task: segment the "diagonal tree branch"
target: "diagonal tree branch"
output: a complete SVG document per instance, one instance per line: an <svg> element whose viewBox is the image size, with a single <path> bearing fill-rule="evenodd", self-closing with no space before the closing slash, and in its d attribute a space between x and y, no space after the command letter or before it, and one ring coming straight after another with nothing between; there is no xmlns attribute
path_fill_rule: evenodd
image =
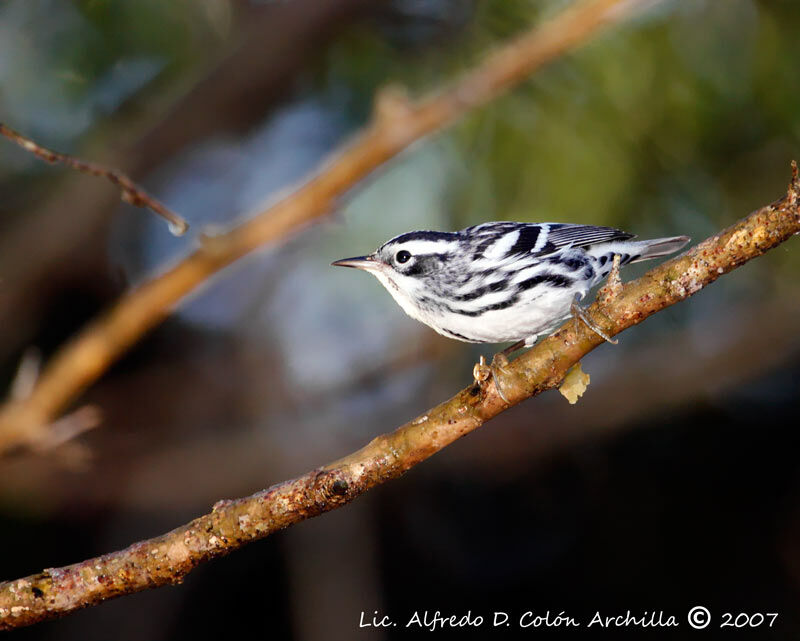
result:
<svg viewBox="0 0 800 641"><path fill-rule="evenodd" d="M530 74L580 44L608 24L618 20L630 10L652 4L652 0L587 0L573 5L554 18L496 51L449 89L412 103L399 91L386 91L377 97L373 122L326 166L295 191L232 230L215 237L205 237L200 247L172 268L128 293L114 306L61 348L46 367L27 399L6 403L0 410L0 454L16 446L34 444L46 437L47 426L87 387L144 334L163 320L177 302L221 269L258 248L275 241L328 213L337 198L376 168L431 132L452 124L471 109L484 104L526 79Z"/></svg>
<svg viewBox="0 0 800 641"><path fill-rule="evenodd" d="M377 485L397 477L508 408L491 381L484 386L471 385L443 403L391 433L379 436L360 450L344 458L246 498L217 502L212 512L166 534L90 560L0 584L0 629L9 629L60 616L107 599L181 581L197 565L308 518L341 507ZM794 162L792 180L786 197L763 208L678 257L664 263L589 308L588 313L608 334L617 334L666 307L688 298L726 273L800 233L800 178ZM557 386L569 369L603 341L581 322L571 321L509 365L503 384L505 394L513 404Z"/></svg>

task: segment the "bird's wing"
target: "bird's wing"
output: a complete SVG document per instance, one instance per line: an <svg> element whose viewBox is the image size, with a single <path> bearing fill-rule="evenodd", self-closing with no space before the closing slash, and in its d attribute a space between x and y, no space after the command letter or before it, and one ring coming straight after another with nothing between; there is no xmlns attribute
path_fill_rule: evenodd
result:
<svg viewBox="0 0 800 641"><path fill-rule="evenodd" d="M554 250L566 246L583 247L599 243L632 239L635 235L613 228L588 225L553 223L549 223L545 245L551 245Z"/></svg>
<svg viewBox="0 0 800 641"><path fill-rule="evenodd" d="M502 221L485 223L463 230L472 240L476 249L475 258L487 256L498 259L524 255L543 256L553 253L565 247L583 247L598 243L629 239L635 236L614 228L575 224L557 223L523 223Z"/></svg>
<svg viewBox="0 0 800 641"><path fill-rule="evenodd" d="M473 251L473 260L485 258L500 261L517 257L546 256L567 247L584 247L598 243L631 239L634 235L614 228L575 224L557 223L525 223L502 221L485 223L465 229L460 233L469 239L469 246Z"/></svg>

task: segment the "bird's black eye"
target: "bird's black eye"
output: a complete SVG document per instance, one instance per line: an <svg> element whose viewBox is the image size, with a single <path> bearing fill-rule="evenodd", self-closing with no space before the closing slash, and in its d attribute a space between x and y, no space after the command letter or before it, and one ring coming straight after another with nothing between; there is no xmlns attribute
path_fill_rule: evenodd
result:
<svg viewBox="0 0 800 641"><path fill-rule="evenodd" d="M397 253L395 258L398 263L406 263L411 257L411 253L406 250L402 250Z"/></svg>

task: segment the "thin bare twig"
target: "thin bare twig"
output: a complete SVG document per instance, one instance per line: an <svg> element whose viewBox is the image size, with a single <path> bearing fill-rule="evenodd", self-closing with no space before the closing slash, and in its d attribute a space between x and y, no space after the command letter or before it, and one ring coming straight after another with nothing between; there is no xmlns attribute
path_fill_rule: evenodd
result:
<svg viewBox="0 0 800 641"><path fill-rule="evenodd" d="M132 181L127 175L117 170L108 168L98 164L84 161L73 156L48 149L0 122L0 134L41 159L51 164L61 163L80 172L99 177L105 178L113 184L120 188L122 200L134 206L149 209L166 220L172 233L177 236L183 235L188 228L188 224L185 220Z"/></svg>
<svg viewBox="0 0 800 641"><path fill-rule="evenodd" d="M65 614L115 597L163 585L178 583L197 565L301 521L342 506L377 485L397 477L508 408L490 378L484 386L474 384L390 434L381 435L360 450L344 458L246 498L216 503L212 512L159 537L139 542L125 549L65 567L47 569L38 574L0 584L0 629L12 629ZM800 178L793 162L793 177L787 196L694 247L685 254L660 265L589 308L590 318L608 333L614 335L667 307L687 298L726 273L773 248L800 231ZM604 341L583 323L572 320L508 366L502 388L513 404L557 386L571 367Z"/></svg>
<svg viewBox="0 0 800 641"><path fill-rule="evenodd" d="M0 454L16 446L30 444L43 437L47 424L146 332L164 319L175 304L219 270L256 249L285 236L327 213L336 199L377 167L429 133L451 124L471 109L486 103L525 79L535 70L582 43L604 26L622 17L623 11L650 4L649 0L589 0L570 7L554 18L499 49L449 89L413 103L394 89L377 96L373 121L354 141L297 190L236 228L218 236L204 238L201 247L160 276L129 292L116 305L61 348L44 370L30 396L23 402L9 402L0 409Z"/></svg>

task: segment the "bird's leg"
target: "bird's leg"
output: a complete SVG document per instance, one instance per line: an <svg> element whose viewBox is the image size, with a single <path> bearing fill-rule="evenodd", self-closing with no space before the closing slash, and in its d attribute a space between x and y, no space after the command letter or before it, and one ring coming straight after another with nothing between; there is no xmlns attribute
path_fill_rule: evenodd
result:
<svg viewBox="0 0 800 641"><path fill-rule="evenodd" d="M504 366L508 364L508 356L513 353L525 347L528 343L525 338L503 349L502 351L495 354L493 361L493 365L498 364L496 365ZM530 344L534 343L532 340ZM497 363L494 361L500 361Z"/></svg>
<svg viewBox="0 0 800 641"><path fill-rule="evenodd" d="M618 340L610 337L591 320L585 312L584 308L579 305L580 296L576 294L575 298L570 308L573 317L580 319L586 326L601 337L606 341L612 344L617 344Z"/></svg>
<svg viewBox="0 0 800 641"><path fill-rule="evenodd" d="M608 276L606 284L598 291L597 300L600 305L607 305L617 297L622 290L622 284L619 273L620 263L621 258L619 254L614 254L612 262L612 266ZM578 303L579 299L577 295L571 307L572 314L586 324L589 328L600 336L605 340L613 344L617 344L618 340L612 339L592 322L585 313L585 310Z"/></svg>
<svg viewBox="0 0 800 641"><path fill-rule="evenodd" d="M617 297L622 292L622 282L619 274L620 260L620 254L615 254L612 261L612 266L605 285L598 291L597 300L602 305L607 305Z"/></svg>
<svg viewBox="0 0 800 641"><path fill-rule="evenodd" d="M612 267L609 273L606 285L598 291L598 300L601 305L605 305L612 301L622 291L622 283L619 275L620 259L620 255L615 254L612 261ZM570 308L573 316L580 319L584 324L606 341L613 344L617 344L618 340L611 338L594 323L587 316L584 309L579 304L580 297L577 294Z"/></svg>

